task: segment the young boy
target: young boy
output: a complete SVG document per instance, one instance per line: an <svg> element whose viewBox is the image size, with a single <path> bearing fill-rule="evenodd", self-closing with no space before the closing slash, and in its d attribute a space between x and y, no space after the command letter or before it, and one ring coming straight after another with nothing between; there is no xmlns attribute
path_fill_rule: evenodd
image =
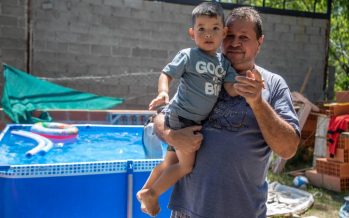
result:
<svg viewBox="0 0 349 218"><path fill-rule="evenodd" d="M234 69L230 66L230 62L224 58L222 54L216 52L226 35L227 29L224 24L224 15L222 7L218 3L210 2L204 2L195 7L192 13L192 26L189 30L190 37L194 40L197 47L184 49L179 52L172 61L164 69L159 79L158 88L158 96L150 102L149 108L150 110L169 102L169 88L172 78L181 79L177 92L171 101L162 111L165 115L166 126L172 129L178 129L194 125L200 125L203 120L207 117L215 104L223 83L225 88L230 95L234 95L233 83L236 73ZM158 197L169 188L178 180L185 175L191 172L195 161L195 152L191 153L184 153L169 146L163 162L155 167L147 181L141 190L137 193L137 197L141 203L141 207L142 211L154 217L160 210L158 203Z"/></svg>

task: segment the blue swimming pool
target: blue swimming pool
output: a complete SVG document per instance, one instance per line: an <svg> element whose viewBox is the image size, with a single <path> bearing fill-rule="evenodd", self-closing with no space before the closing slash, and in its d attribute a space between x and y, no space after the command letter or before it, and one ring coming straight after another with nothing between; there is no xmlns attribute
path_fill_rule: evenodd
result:
<svg viewBox="0 0 349 218"><path fill-rule="evenodd" d="M135 196L136 192L142 187L153 167L157 165L162 159L147 159L144 150L142 142L143 126L91 125L78 125L79 133L76 140L65 143L56 143L54 147L44 155L25 156L26 151L36 145L34 141L10 133L14 130L29 130L31 125L17 125L13 124L6 127L0 136L0 218L7 218L51 218L74 217L78 218L85 217L114 217L136 218L149 217L140 211L140 206ZM160 197L161 211L158 217L169 217L170 212L167 208L170 190Z"/></svg>

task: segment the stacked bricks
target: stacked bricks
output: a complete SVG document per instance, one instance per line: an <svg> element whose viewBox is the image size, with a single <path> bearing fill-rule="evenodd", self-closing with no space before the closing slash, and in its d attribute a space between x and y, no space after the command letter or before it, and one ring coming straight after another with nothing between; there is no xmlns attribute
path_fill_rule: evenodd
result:
<svg viewBox="0 0 349 218"><path fill-rule="evenodd" d="M330 156L329 147L327 146L326 158L316 158L316 169L306 171L306 175L311 183L316 186L321 187L338 192L349 191L349 124L344 131L339 136L338 145L337 143L335 154ZM336 116L345 115L349 113L349 102L343 101L331 104L327 106L326 114L330 117ZM336 94L336 98L341 99L346 99L346 93L340 95Z"/></svg>
<svg viewBox="0 0 349 218"><path fill-rule="evenodd" d="M338 192L349 191L349 126L346 131L340 134L339 142L336 148L336 152L334 156L330 156L329 149L327 149L327 153L326 158L316 158L316 170L310 170L306 172L306 175L312 184L321 187Z"/></svg>
<svg viewBox="0 0 349 218"><path fill-rule="evenodd" d="M327 159L335 162L346 163L348 163L349 161L349 132L342 132L339 137L339 141L338 146L337 146L335 155L332 157L331 158L329 152L327 152Z"/></svg>

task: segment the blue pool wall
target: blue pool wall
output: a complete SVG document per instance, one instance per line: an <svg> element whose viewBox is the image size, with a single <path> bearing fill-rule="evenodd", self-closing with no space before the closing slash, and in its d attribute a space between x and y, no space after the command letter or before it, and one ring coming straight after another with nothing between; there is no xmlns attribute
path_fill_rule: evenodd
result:
<svg viewBox="0 0 349 218"><path fill-rule="evenodd" d="M102 163L92 163L68 165L63 164L58 167L53 165L43 166L34 166L10 167L5 174L3 170L0 175L0 189L1 193L0 204L0 217L5 218L19 218L50 217L55 218L68 217L127 217L128 175L126 168L128 162L116 162ZM146 170L155 166L160 161L134 161L134 172L131 174L133 178L132 201L133 202L132 213L134 218L149 217L140 211L140 205L135 196L136 192L141 188L148 177L150 171ZM158 217L169 217L171 212L167 209L167 205L171 190L168 190L160 199L160 204L162 209ZM51 172L57 172L65 175L56 175ZM112 171L121 171L117 172L112 173Z"/></svg>
<svg viewBox="0 0 349 218"><path fill-rule="evenodd" d="M151 171L163 159L141 159L141 160L107 161L76 163L44 164L18 165L0 165L0 218L31 218L36 217L40 218L83 217L101 217L106 218L113 217L124 217L143 218L150 217L140 211L140 205L136 198L136 193L143 186ZM170 217L170 211L167 207L170 196L171 190L168 190L160 199L161 212L157 217ZM128 212L128 190L131 184L132 190L132 210ZM133 180L132 184L127 182L131 176ZM0 137L8 130L7 126Z"/></svg>

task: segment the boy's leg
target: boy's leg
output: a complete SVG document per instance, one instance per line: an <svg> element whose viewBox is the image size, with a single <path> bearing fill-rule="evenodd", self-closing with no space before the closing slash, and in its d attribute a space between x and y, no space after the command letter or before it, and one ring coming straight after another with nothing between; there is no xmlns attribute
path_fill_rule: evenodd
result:
<svg viewBox="0 0 349 218"><path fill-rule="evenodd" d="M155 167L154 168L150 174L147 180L143 186L142 189L146 189L151 187L155 181L159 178L164 169L165 169L171 165L178 163L178 159L175 152L173 151L167 151L164 158L163 162L162 162Z"/></svg>
<svg viewBox="0 0 349 218"><path fill-rule="evenodd" d="M171 151L167 151L163 162L156 166L152 171L146 182L143 187L137 194L137 198L141 203L141 210L145 213L150 214L148 215L155 216L160 210L160 208L158 204L158 196L154 196L153 188L152 190L151 188L153 185L161 175L164 170L170 166L178 162L178 160L175 152Z"/></svg>
<svg viewBox="0 0 349 218"><path fill-rule="evenodd" d="M164 169L164 170L160 176L153 184L151 188L140 191L139 196L143 205L145 208L145 212L151 215L155 215L159 212L158 197L167 190L174 184L182 177L187 174L191 172L195 159L195 152L191 153L184 153L176 150L177 157L179 162L168 167Z"/></svg>
<svg viewBox="0 0 349 218"><path fill-rule="evenodd" d="M182 177L187 174L191 172L194 164L196 152L190 153L183 153L177 150L176 152L166 152L170 156L165 158L171 160L177 159L178 163L167 166L169 167L164 167L162 172L159 178L155 179L151 178L145 186L148 188L140 191L138 196L142 203L142 207L145 207L143 211L151 215L155 215L159 212L158 197L173 185L177 181ZM165 111L165 125L171 128L175 129L179 129L193 124L193 121L188 120L178 116L174 111ZM154 183L151 186L150 183ZM174 163L174 161L172 162L169 163Z"/></svg>
<svg viewBox="0 0 349 218"><path fill-rule="evenodd" d="M160 177L156 180L152 186L152 188L157 196L159 196L167 190L173 185L181 178L191 172L195 161L195 158L196 152L189 153L185 153L178 150L176 150L176 154L178 159L178 163L172 165L166 168L162 173Z"/></svg>

